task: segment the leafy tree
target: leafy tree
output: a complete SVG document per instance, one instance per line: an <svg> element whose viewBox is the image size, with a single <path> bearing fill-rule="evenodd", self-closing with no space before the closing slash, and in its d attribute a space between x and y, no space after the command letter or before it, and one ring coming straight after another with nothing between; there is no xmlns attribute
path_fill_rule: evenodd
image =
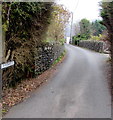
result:
<svg viewBox="0 0 113 120"><path fill-rule="evenodd" d="M80 34L80 27L79 22L78 22L74 24L75 31L75 35Z"/></svg>
<svg viewBox="0 0 113 120"><path fill-rule="evenodd" d="M35 69L34 63L35 55L39 45L43 42L42 39L44 35L46 32L51 16L52 6L51 8L52 3L36 2L3 2L2 5L2 23L3 31L5 31L5 46L6 50L4 51L5 55L4 54L5 59L4 62L6 62L10 60L14 60L16 64L15 65L15 70L12 69L14 68L8 68L3 74L3 84L7 83L15 83L20 80L28 77L33 77L34 73L34 67Z"/></svg>
<svg viewBox="0 0 113 120"><path fill-rule="evenodd" d="M101 4L102 10L101 11L101 15L103 19L103 23L107 28L109 36L108 35L109 38L110 43L111 41L111 47L112 61L112 74L113 72L113 2L102 2ZM112 80L113 78L113 73L112 75Z"/></svg>
<svg viewBox="0 0 113 120"><path fill-rule="evenodd" d="M105 29L106 31L106 27L100 23L102 22L98 20L97 20L93 22L92 21L91 28L91 32L93 36L99 36L99 34L102 34Z"/></svg>
<svg viewBox="0 0 113 120"><path fill-rule="evenodd" d="M91 25L89 20L85 19L82 19L79 24L80 24L80 31L81 35L85 35L87 40L89 37L90 39L90 32L91 34L90 27Z"/></svg>
<svg viewBox="0 0 113 120"><path fill-rule="evenodd" d="M13 36L15 35L22 39L28 35L28 39L30 37L29 34L31 33L31 29L33 25L37 26L36 23L36 22L40 22L40 18L43 16L44 12L48 11L48 9L49 5L45 3L39 2L10 2L6 3L4 3L2 4L3 12L2 13L3 17L2 15L3 26L3 30L6 31L6 40L8 40ZM37 18L37 21L34 21L34 19L36 20Z"/></svg>
<svg viewBox="0 0 113 120"><path fill-rule="evenodd" d="M64 39L66 24L68 23L70 15L69 11L62 6L63 5L57 5L55 4L52 6L53 10L50 22L50 26L48 28L47 34L47 38L50 40L48 41L52 40L53 42L53 40L57 42L64 42L63 39Z"/></svg>

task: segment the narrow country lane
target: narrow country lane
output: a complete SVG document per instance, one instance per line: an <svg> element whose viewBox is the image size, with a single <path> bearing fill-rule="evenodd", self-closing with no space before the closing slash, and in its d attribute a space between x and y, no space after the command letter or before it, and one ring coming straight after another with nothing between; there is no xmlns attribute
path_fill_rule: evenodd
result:
<svg viewBox="0 0 113 120"><path fill-rule="evenodd" d="M56 74L52 79L48 81L48 83L44 85L31 94L31 97L22 103L18 104L18 105L13 107L5 117L8 118L111 118L111 98L110 93L108 87L107 80L105 79L105 75L103 71L103 65L104 65L107 58L107 56L106 55L94 52L70 45L64 45L66 46L67 54L66 58L63 63L59 66L56 68L59 70Z"/></svg>

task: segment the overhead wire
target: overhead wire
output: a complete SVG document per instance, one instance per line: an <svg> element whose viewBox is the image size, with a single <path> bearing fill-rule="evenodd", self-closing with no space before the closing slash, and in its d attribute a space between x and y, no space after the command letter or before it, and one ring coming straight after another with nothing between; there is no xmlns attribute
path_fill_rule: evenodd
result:
<svg viewBox="0 0 113 120"><path fill-rule="evenodd" d="M73 12L71 12L72 16L71 23L70 36L70 40L72 43L72 34L73 22L74 16L74 12L77 8L79 4L79 0L77 0L77 3L75 8Z"/></svg>

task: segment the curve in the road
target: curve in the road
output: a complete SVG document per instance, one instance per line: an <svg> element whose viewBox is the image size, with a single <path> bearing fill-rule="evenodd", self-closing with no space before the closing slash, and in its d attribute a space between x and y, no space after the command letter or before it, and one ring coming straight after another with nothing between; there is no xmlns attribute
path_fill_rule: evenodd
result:
<svg viewBox="0 0 113 120"><path fill-rule="evenodd" d="M104 65L107 58L105 55L98 53L93 52L88 50L70 45L66 45L67 55L65 61L58 67L59 71L52 79L51 81L50 81L32 94L31 97L22 103L12 108L9 112L5 117L8 118L111 118L111 97L108 88L106 77L103 71L103 65Z"/></svg>

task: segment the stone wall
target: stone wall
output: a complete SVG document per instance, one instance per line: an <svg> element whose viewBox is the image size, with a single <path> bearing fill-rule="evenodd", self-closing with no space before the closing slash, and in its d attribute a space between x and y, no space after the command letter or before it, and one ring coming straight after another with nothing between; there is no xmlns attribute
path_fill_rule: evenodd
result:
<svg viewBox="0 0 113 120"><path fill-rule="evenodd" d="M40 75L42 73L46 70L49 69L54 62L64 51L64 45L56 44L45 44L44 46L44 44L40 46L36 46L38 47L33 49L35 49L35 53L33 55L34 58L33 59L31 65L27 64L24 64L24 67L21 66L18 67L18 63L17 65L15 61L15 65L7 68L3 70L2 81L3 88L4 87L11 86L15 86L16 84L22 80L29 78L32 78L36 76L36 75ZM24 78L23 75L26 74L26 75ZM24 71L20 70L23 69ZM25 67L26 65L27 67L27 68ZM19 69L18 69L19 67L21 68ZM29 73L30 72L32 73Z"/></svg>
<svg viewBox="0 0 113 120"><path fill-rule="evenodd" d="M83 47L88 49L93 50L97 52L103 52L104 50L104 42L100 41L94 41L90 40L92 41L88 40L80 40L78 44L78 46Z"/></svg>
<svg viewBox="0 0 113 120"><path fill-rule="evenodd" d="M35 61L35 73L36 75L40 74L51 67L51 66L54 62L64 51L64 46L63 45L55 44L57 43L53 44L46 44L38 47L37 56L36 54Z"/></svg>

